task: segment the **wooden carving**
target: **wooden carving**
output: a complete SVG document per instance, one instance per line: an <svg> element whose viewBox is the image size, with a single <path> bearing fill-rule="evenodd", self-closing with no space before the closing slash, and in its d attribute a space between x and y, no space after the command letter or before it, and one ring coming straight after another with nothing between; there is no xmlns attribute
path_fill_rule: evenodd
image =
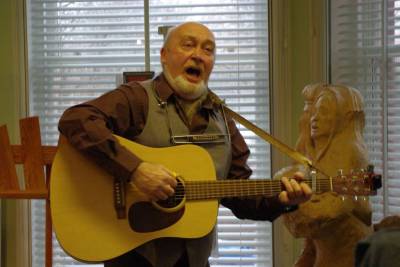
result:
<svg viewBox="0 0 400 267"><path fill-rule="evenodd" d="M368 155L363 136L364 121L363 102L361 94L354 88L338 85L314 84L305 87L302 93L305 99L304 111L300 119L300 134L297 141L296 149L311 159L315 166L329 176L337 176L340 169L346 175L357 169L366 168L368 164ZM298 210L284 215L283 219L286 227L296 238L305 238L304 250L295 264L296 267L354 267L354 250L357 242L371 233L371 209L368 200L364 197L357 198L340 196L332 192L314 194L310 200L300 206ZM283 169L276 174L275 179L285 175L289 175L302 167L294 165Z"/></svg>

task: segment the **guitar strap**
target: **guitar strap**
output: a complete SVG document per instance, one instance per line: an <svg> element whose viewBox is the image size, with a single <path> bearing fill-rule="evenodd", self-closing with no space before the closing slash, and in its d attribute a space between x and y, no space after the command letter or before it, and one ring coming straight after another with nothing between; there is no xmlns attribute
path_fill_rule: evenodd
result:
<svg viewBox="0 0 400 267"><path fill-rule="evenodd" d="M286 155L290 157L296 161L306 166L307 167L311 167L315 169L313 165L312 166L312 161L302 154L294 150L271 135L262 129L252 123L243 117L239 114L227 107L223 100L220 99L217 95L212 92L210 92L211 97L214 102L219 104L223 106L223 111L230 116L236 121L254 133L265 141L269 143L276 148Z"/></svg>
<svg viewBox="0 0 400 267"><path fill-rule="evenodd" d="M224 112L232 117L236 121L254 133L265 141L269 143L286 155L290 157L301 164L302 164L306 167L310 168L310 170L314 170L318 172L323 176L330 177L330 176L312 164L312 161L302 154L296 151L274 137L262 129L258 127L240 115L229 108L222 102L222 105ZM316 176L312 177L313 184L317 183L316 182Z"/></svg>
<svg viewBox="0 0 400 267"><path fill-rule="evenodd" d="M224 111L236 121L250 130L261 138L269 143L286 155L290 157L296 161L308 167L312 167L312 161L305 156L297 151L294 150L271 135L262 129L258 127L240 115L229 108L225 105L223 105Z"/></svg>

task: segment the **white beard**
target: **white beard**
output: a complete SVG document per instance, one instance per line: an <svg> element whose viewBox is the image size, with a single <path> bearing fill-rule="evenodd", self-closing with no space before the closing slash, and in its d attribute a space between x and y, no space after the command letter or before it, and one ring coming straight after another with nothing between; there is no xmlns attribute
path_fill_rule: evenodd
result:
<svg viewBox="0 0 400 267"><path fill-rule="evenodd" d="M191 82L187 81L183 75L180 75L174 78L172 78L172 77L166 66L164 66L163 71L163 72L167 80L170 85L176 92L179 96L187 100L194 100L198 98L204 94L207 90L207 87L203 80L201 82L196 84Z"/></svg>

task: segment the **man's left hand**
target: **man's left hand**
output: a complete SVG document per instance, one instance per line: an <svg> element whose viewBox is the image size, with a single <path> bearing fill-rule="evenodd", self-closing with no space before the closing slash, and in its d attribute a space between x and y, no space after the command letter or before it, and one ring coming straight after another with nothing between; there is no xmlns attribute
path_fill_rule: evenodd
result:
<svg viewBox="0 0 400 267"><path fill-rule="evenodd" d="M287 205L297 205L306 201L309 200L312 194L312 191L308 184L300 181L304 178L304 174L300 172L296 172L293 178L282 177L281 181L286 189L279 194L279 199L282 204Z"/></svg>

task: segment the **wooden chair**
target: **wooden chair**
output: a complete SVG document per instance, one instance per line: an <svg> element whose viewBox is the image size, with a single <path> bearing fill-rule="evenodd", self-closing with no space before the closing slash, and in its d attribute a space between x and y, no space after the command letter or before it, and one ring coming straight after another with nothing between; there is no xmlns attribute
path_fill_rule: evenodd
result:
<svg viewBox="0 0 400 267"><path fill-rule="evenodd" d="M0 126L0 198L17 199L42 199L46 200L45 251L45 267L52 267L52 225L50 213L49 192L49 183L51 166L56 150L56 146L43 146L41 143L41 137L38 117L30 117L20 120L20 127L21 145L10 145L9 136L5 125ZM20 186L15 166L22 163L24 172L24 177L23 186Z"/></svg>

